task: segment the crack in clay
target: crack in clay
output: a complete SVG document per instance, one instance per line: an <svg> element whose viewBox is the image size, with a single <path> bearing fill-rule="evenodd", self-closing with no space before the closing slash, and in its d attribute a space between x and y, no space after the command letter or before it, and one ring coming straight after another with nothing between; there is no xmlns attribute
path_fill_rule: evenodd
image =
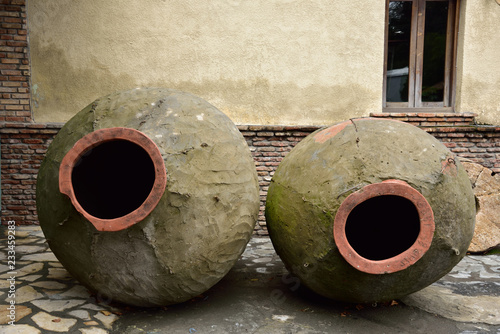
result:
<svg viewBox="0 0 500 334"><path fill-rule="evenodd" d="M350 120L353 125L355 129L355 132L358 133L358 129L356 123L355 124L354 119L351 118ZM359 143L360 139L357 135L356 140L356 145L359 149Z"/></svg>
<svg viewBox="0 0 500 334"><path fill-rule="evenodd" d="M360 189L365 186L362 184L360 184L345 190L340 193L337 197L338 200L342 195L343 195L353 190L356 191Z"/></svg>

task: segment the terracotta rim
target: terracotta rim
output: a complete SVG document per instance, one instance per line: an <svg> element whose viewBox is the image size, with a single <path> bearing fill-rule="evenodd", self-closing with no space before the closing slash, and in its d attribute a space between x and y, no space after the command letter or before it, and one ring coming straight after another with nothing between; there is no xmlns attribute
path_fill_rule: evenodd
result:
<svg viewBox="0 0 500 334"><path fill-rule="evenodd" d="M59 169L59 188L60 192L68 196L76 210L94 225L97 230L102 231L118 231L129 227L143 220L156 206L160 200L165 190L167 178L163 159L159 150L155 143L143 133L134 129L120 127L97 130L86 135L76 142L72 149L64 156ZM123 140L131 142L139 146L147 152L153 163L155 171L155 180L151 191L146 199L140 207L129 213L124 216L112 219L103 219L93 216L84 210L76 198L72 182L72 175L73 169L83 155L91 149L106 142L115 140Z"/></svg>
<svg viewBox="0 0 500 334"><path fill-rule="evenodd" d="M358 270L372 274L382 274L398 272L407 268L417 262L427 251L431 245L435 228L433 211L429 204L422 194L403 181L397 180L388 180L384 182L368 185L348 196L341 205L335 217L333 229L334 239L340 253L349 264ZM405 251L391 258L376 261L367 259L359 255L352 247L347 240L345 228L347 219L352 210L358 205L369 199L385 195L393 195L402 197L407 199L413 203L418 211L420 223L420 231L414 244Z"/></svg>

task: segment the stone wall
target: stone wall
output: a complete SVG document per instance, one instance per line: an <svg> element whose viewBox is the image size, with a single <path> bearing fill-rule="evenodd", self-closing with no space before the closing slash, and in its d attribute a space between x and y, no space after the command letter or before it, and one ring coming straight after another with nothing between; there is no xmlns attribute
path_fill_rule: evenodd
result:
<svg viewBox="0 0 500 334"><path fill-rule="evenodd" d="M35 201L36 178L38 169L48 146L63 124L59 123L47 124L11 122L3 124L0 129L1 145L2 221L13 220L21 224L37 224ZM459 156L472 160L498 173L500 172L500 127L477 125L474 120L475 115L470 113L458 114L421 113L395 114L371 114L372 117L396 119L416 125L433 135ZM274 172L285 155L302 139L321 127L315 126L285 126L239 125L238 127L244 136L254 157L261 190L261 205L256 234L267 235L264 213L264 209L267 190Z"/></svg>

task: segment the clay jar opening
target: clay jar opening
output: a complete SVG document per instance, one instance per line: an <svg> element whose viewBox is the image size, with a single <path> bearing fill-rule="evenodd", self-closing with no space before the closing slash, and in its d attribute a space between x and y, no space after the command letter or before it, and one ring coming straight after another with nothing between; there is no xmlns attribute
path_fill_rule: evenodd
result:
<svg viewBox="0 0 500 334"><path fill-rule="evenodd" d="M59 179L60 191L69 197L76 210L88 219L100 231L116 231L124 229L142 220L154 209L163 194L166 184L166 173L162 157L155 143L150 140L146 135L134 129L122 128L109 128L95 131L81 138L66 155L61 164L59 172Z"/></svg>
<svg viewBox="0 0 500 334"><path fill-rule="evenodd" d="M434 219L432 209L422 194L410 186L406 182L395 180L389 180L381 183L371 184L348 196L341 205L334 220L334 238L340 253L348 263L358 270L372 274L393 273L407 268L417 262L431 246L434 230Z"/></svg>

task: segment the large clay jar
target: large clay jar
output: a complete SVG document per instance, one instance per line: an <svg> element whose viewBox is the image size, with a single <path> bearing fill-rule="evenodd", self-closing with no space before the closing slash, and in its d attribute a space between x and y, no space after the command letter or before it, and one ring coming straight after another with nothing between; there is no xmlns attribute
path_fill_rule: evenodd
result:
<svg viewBox="0 0 500 334"><path fill-rule="evenodd" d="M231 268L240 256L252 234L259 210L259 188L254 162L244 138L230 119L204 100L187 93L157 88L122 91L100 98L75 115L61 130L50 146L39 172L37 186L37 208L41 227L54 254L72 275L91 290L113 300L137 306L161 306L183 302L206 291L220 280Z"/></svg>
<svg viewBox="0 0 500 334"><path fill-rule="evenodd" d="M470 182L462 165L444 145L423 130L402 122L366 118L347 121L315 132L303 140L284 158L273 177L268 193L266 207L267 224L275 249L289 270L300 279L301 283L323 296L343 301L362 303L391 300L412 293L429 285L450 271L464 257L473 235L475 219L475 201Z"/></svg>

